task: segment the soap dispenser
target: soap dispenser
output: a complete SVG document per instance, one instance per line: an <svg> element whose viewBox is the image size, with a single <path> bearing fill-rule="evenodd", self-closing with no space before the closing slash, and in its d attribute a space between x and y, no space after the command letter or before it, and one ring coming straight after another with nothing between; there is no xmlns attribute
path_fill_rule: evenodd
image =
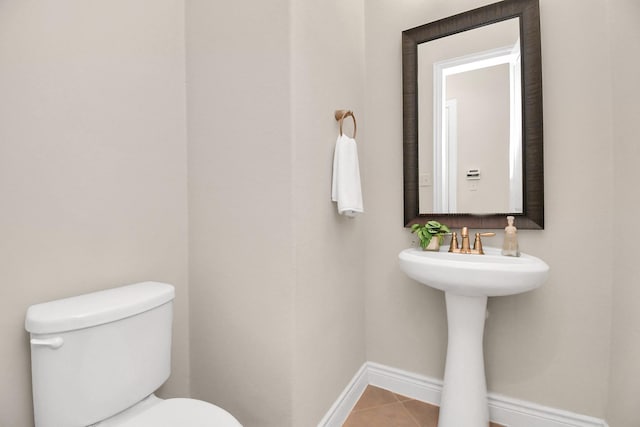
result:
<svg viewBox="0 0 640 427"><path fill-rule="evenodd" d="M508 224L505 229L504 241L502 251L502 255L507 256L513 256L517 257L520 256L517 237L517 230L514 224L515 216L507 216L507 220Z"/></svg>

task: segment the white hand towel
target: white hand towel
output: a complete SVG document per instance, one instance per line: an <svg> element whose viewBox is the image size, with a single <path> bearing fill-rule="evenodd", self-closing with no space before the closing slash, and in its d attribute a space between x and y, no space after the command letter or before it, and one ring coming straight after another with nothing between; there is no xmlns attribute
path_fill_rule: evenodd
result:
<svg viewBox="0 0 640 427"><path fill-rule="evenodd" d="M334 155L332 189L332 200L337 202L338 213L350 217L355 217L356 215L364 212L363 205L356 140L343 134L337 140Z"/></svg>

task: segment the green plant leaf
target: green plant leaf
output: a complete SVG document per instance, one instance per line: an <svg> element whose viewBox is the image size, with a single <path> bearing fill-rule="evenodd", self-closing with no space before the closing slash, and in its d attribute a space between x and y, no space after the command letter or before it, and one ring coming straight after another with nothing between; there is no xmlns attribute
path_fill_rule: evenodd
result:
<svg viewBox="0 0 640 427"><path fill-rule="evenodd" d="M411 227L411 232L416 234L420 241L420 245L424 250L428 246L434 236L437 236L440 244L442 244L444 240L443 235L451 233L449 227L435 220L431 220L424 224L413 224Z"/></svg>

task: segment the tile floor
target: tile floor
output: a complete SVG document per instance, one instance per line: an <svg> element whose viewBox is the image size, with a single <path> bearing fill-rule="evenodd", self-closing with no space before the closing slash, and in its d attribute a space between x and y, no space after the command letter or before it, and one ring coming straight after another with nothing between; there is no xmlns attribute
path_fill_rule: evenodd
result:
<svg viewBox="0 0 640 427"><path fill-rule="evenodd" d="M350 414L343 427L437 427L439 407L403 396L372 386L368 386ZM502 427L499 425L491 422L489 427Z"/></svg>

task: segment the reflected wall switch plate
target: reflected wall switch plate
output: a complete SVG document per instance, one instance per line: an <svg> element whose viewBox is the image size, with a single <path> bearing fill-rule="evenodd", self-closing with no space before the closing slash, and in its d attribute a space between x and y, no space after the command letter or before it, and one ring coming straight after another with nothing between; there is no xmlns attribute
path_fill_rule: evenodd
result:
<svg viewBox="0 0 640 427"><path fill-rule="evenodd" d="M433 185L432 182L432 178L431 173L427 172L428 173L420 173L419 178L419 186L422 187L429 187Z"/></svg>
<svg viewBox="0 0 640 427"><path fill-rule="evenodd" d="M475 168L473 169L469 169L466 174L466 179L469 180L479 180L480 178L480 169Z"/></svg>

